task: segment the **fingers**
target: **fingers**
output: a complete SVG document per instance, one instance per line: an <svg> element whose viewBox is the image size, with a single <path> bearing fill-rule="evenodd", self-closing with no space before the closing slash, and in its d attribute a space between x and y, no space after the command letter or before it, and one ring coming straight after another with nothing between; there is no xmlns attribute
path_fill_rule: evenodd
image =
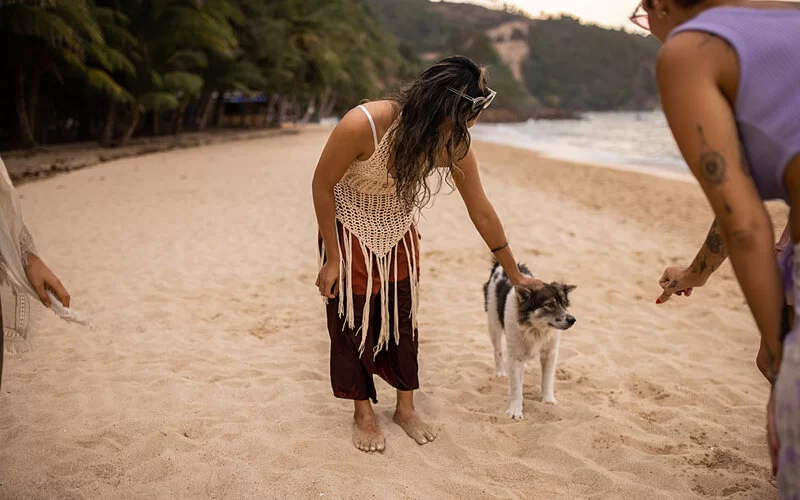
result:
<svg viewBox="0 0 800 500"><path fill-rule="evenodd" d="M53 280L55 281L48 282L48 287L55 295L58 299L63 305L63 306L68 308L70 305L70 300L71 298L65 287L63 285L58 279Z"/></svg>
<svg viewBox="0 0 800 500"><path fill-rule="evenodd" d="M780 447L775 422L775 411L774 392L768 404L767 411L767 438L771 461L772 465L773 475L777 475L777 468L779 451Z"/></svg>
<svg viewBox="0 0 800 500"><path fill-rule="evenodd" d="M327 298L332 299L336 297L338 293L338 289L337 285L338 281L338 278L333 279L332 281L326 278L316 280L319 291L322 296Z"/></svg>
<svg viewBox="0 0 800 500"><path fill-rule="evenodd" d="M46 292L44 281L36 283L32 283L37 294L40 300L44 306L49 308L51 305L50 299Z"/></svg>
<svg viewBox="0 0 800 500"><path fill-rule="evenodd" d="M668 271L670 270L666 269L659 280L659 284L662 288L666 288L669 284L670 280L668 276Z"/></svg>
<svg viewBox="0 0 800 500"><path fill-rule="evenodd" d="M673 293L667 290L663 290L665 291L656 299L656 304L662 304L670 300L670 298L672 294Z"/></svg>
<svg viewBox="0 0 800 500"><path fill-rule="evenodd" d="M337 283L338 285L338 278L336 278L327 289L327 298L332 299L333 299L337 296L338 290Z"/></svg>

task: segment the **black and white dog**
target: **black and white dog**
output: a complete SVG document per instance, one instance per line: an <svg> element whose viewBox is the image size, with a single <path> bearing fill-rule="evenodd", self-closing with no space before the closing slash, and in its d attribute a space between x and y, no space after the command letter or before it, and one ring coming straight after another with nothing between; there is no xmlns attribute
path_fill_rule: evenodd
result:
<svg viewBox="0 0 800 500"><path fill-rule="evenodd" d="M577 287L558 283L546 284L536 289L523 286L513 286L499 263L495 261L489 280L484 286L485 306L488 316L488 329L494 348L496 376L501 377L506 375L503 358L502 337L505 331L509 381L509 407L506 413L514 420L523 419L523 393L522 389L525 363L540 354L542 371L541 398L543 403L557 404L554 394L554 382L560 337L560 331L569 329L577 320L567 309L569 305L568 295ZM532 277L531 271L524 265L519 265L520 273Z"/></svg>

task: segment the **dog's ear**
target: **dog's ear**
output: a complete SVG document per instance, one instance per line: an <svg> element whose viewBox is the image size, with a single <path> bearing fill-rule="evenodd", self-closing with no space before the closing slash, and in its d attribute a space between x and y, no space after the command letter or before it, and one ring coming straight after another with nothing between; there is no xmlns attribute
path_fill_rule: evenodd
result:
<svg viewBox="0 0 800 500"><path fill-rule="evenodd" d="M519 301L522 302L529 300L532 296L533 292L528 286L521 285L514 286L515 293Z"/></svg>
<svg viewBox="0 0 800 500"><path fill-rule="evenodd" d="M565 294L566 295L567 295L573 291L578 287L574 285L571 285L561 284L561 286Z"/></svg>

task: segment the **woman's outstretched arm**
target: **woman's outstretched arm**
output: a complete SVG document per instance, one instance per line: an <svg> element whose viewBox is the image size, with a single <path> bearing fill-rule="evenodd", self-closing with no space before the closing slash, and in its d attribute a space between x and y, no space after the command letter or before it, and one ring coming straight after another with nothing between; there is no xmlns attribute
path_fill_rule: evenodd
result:
<svg viewBox="0 0 800 500"><path fill-rule="evenodd" d="M709 278L724 262L727 258L727 253L717 221L714 220L703 245L690 265L685 268L677 266L669 267L665 270L659 282L663 290L662 295L658 298L657 303L663 303L669 300L673 294L682 294L691 295L693 288L703 286Z"/></svg>
<svg viewBox="0 0 800 500"><path fill-rule="evenodd" d="M663 48L657 64L658 82L665 114L682 154L701 185L715 214L720 232L737 277L772 359L771 371L777 373L782 353L780 338L781 310L783 295L780 276L774 252L773 230L769 216L758 194L743 157L732 108L720 87L721 71L717 55L702 43L705 37L698 33L688 32L679 34L668 41Z"/></svg>
<svg viewBox="0 0 800 500"><path fill-rule="evenodd" d="M494 255L502 266L513 285L522 285L537 286L541 284L540 280L526 277L521 274L508 241L502 224L493 206L486 196L480 177L476 155L471 148L467 155L458 165L458 170L454 175L454 180L468 211L471 220L485 242L490 249L495 250Z"/></svg>

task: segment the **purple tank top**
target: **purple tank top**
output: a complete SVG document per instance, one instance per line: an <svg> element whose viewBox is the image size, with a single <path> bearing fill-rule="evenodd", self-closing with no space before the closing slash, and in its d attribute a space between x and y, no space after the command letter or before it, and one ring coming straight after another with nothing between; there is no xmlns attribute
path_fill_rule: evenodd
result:
<svg viewBox="0 0 800 500"><path fill-rule="evenodd" d="M740 136L748 158L755 183L762 199L781 199L788 201L783 181L784 172L789 162L800 153L800 10L786 9L764 9L733 7L715 7L707 10L672 31L670 37L685 31L698 31L710 33L727 41L739 55L740 79L734 111Z"/></svg>

